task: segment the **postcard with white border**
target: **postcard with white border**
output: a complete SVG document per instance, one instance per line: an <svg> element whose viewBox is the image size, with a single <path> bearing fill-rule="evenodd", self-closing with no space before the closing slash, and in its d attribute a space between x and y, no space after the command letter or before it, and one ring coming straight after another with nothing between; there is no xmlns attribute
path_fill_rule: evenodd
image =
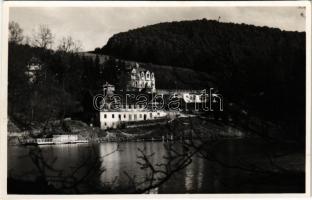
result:
<svg viewBox="0 0 312 200"><path fill-rule="evenodd" d="M81 198L128 198L164 197L169 198L202 197L269 196L306 197L310 195L311 70L311 1L250 2L154 1L107 1L103 2L71 1L3 1L2 25L1 84L1 194L4 199Z"/></svg>

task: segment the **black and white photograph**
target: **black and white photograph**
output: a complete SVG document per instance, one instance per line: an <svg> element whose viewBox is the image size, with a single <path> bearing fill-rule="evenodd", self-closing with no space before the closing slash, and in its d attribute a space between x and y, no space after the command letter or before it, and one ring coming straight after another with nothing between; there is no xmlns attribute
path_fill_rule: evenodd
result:
<svg viewBox="0 0 312 200"><path fill-rule="evenodd" d="M3 24L3 35L7 51L2 54L6 64L1 75L6 81L1 90L7 91L5 120L5 137L6 177L6 195L113 195L120 194L206 194L292 194L305 195L309 193L310 129L311 39L311 2L264 2L258 5L254 3L166 2L123 2L68 2L64 4L41 2L14 2L5 2L7 22Z"/></svg>

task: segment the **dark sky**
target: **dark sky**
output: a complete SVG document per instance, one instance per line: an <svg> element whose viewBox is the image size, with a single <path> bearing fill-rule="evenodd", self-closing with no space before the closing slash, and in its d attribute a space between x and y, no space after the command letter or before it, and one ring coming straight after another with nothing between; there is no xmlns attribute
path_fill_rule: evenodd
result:
<svg viewBox="0 0 312 200"><path fill-rule="evenodd" d="M252 24L259 26L263 26L276 27L284 30L299 31L305 31L305 18L300 14L306 10L295 7L15 7L10 9L10 20L17 21L24 30L25 35L31 35L33 31L41 24L45 24L49 26L55 35L55 44L63 36L71 35L73 38L82 42L84 50L92 50L96 47L102 47L112 35L123 31L161 22L188 20L200 19L204 18L211 19L216 19L220 16L222 22L230 22Z"/></svg>

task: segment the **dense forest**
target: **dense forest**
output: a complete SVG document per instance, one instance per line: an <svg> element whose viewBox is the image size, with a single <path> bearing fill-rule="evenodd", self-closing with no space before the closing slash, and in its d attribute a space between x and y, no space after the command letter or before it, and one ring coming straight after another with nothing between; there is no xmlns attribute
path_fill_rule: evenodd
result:
<svg viewBox="0 0 312 200"><path fill-rule="evenodd" d="M224 98L225 114L231 109L228 105L233 105L245 113L245 118L255 116L265 121L269 121L281 125L288 134L304 139L305 121L305 33L282 31L278 29L241 24L225 23L203 19L204 20L174 22L157 24L136 29L114 35L103 48L98 48L91 54L78 53L79 49L75 42L69 37L65 37L55 49L51 50L51 33L47 27L42 27L34 38L43 38L43 41L26 42L18 25L13 23L10 30L8 84L8 104L9 117L16 123L25 127L37 122L41 123L51 119L62 119L66 117L75 117L87 122L93 122L96 116L92 106L93 95L101 91L101 84L106 81L115 83L118 76L116 65L122 66L126 62L136 61L141 62L143 66L155 72L156 82L156 88L195 89L203 89L207 87L217 88ZM113 57L120 58L117 64Z"/></svg>
<svg viewBox="0 0 312 200"><path fill-rule="evenodd" d="M9 46L8 91L8 110L9 118L22 128L36 127L50 120L63 119L67 117L75 117L87 122L94 120L94 112L92 104L93 96L101 90L100 86L104 77L97 57L94 59L88 58L73 52L58 50L53 50L42 47L33 46L28 44L17 43L16 41L10 41Z"/></svg>
<svg viewBox="0 0 312 200"><path fill-rule="evenodd" d="M102 84L106 81L112 82L116 74L114 67L116 65L115 60L108 57L103 60L103 56L99 56L94 54L90 55L82 51L82 43L78 40L73 39L71 36L65 36L57 41L53 32L47 25L38 25L32 35L25 35L22 29L18 23L11 21L9 25L8 80L8 114L9 120L22 130L44 128L48 122L70 118L79 120L97 125L98 121L98 114L93 106L93 97L97 94L102 93Z"/></svg>
<svg viewBox="0 0 312 200"><path fill-rule="evenodd" d="M76 117L87 122L94 118L92 103L93 95L100 91L101 78L100 67L96 58L95 60L81 56L75 53L71 53L51 50L43 48L30 46L23 44L17 44L13 42L9 44L8 92L8 112L10 119L16 123L21 128L37 127L50 120L63 119L67 117Z"/></svg>
<svg viewBox="0 0 312 200"><path fill-rule="evenodd" d="M203 19L201 20L161 23L119 33L110 38L108 42L104 47L95 49L96 53L111 55L123 59L187 68L207 74L217 80L217 86L224 96L226 103L235 103L242 109L265 120L276 122L280 124L293 134L304 133L305 125L305 33L284 31L276 28L260 27L244 24L224 23Z"/></svg>

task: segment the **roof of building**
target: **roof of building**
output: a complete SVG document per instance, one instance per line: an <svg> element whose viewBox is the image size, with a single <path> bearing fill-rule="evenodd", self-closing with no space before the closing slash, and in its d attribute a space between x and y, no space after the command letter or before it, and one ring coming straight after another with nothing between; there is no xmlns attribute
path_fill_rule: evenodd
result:
<svg viewBox="0 0 312 200"><path fill-rule="evenodd" d="M114 85L110 84L107 82L102 86L105 87L116 87Z"/></svg>
<svg viewBox="0 0 312 200"><path fill-rule="evenodd" d="M138 65L131 65L130 69L132 73L133 69L137 70L135 71L137 72L141 72L139 73L144 72L144 73L148 72L153 73L153 72L142 67L137 63L136 64Z"/></svg>

